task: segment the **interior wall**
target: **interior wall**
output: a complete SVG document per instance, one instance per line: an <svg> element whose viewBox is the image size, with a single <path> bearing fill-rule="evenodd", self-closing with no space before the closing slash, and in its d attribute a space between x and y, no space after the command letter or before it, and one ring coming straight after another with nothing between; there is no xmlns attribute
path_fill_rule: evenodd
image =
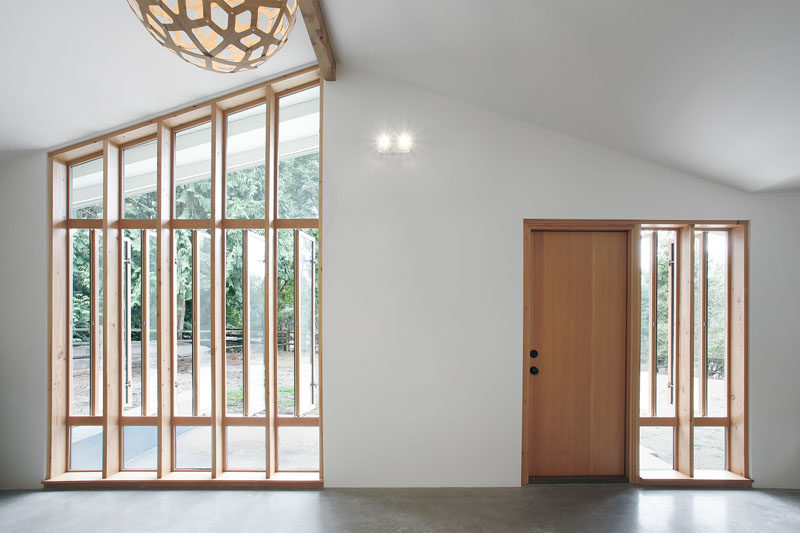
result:
<svg viewBox="0 0 800 533"><path fill-rule="evenodd" d="M800 196L747 194L452 100L341 67L336 82L325 85L323 232L324 475L327 486L519 485L520 473L522 368L522 220L526 218L751 219L750 348L750 397L751 473L759 487L800 487L800 389L794 384L800 372L800 321L797 232L800 228ZM378 132L410 131L416 144L409 155L380 155L374 148Z"/></svg>
<svg viewBox="0 0 800 533"><path fill-rule="evenodd" d="M800 258L796 235L800 232L800 195L758 195L742 193L459 102L340 67L336 82L325 85L323 229L324 471L327 486L518 486L520 476L522 316L522 219L527 218L695 218L752 220L751 237L750 377L751 471L759 487L800 487L800 391L795 382L800 372L800 282L796 273ZM0 158L0 296L0 488L38 488L43 477L46 432L47 290L46 160L43 151ZM414 135L416 146L409 156L380 155L373 149L377 133L405 129Z"/></svg>
<svg viewBox="0 0 800 533"><path fill-rule="evenodd" d="M44 472L46 429L47 364L48 245L46 179L46 161L44 153L25 152L0 159L0 280L0 489L39 488Z"/></svg>

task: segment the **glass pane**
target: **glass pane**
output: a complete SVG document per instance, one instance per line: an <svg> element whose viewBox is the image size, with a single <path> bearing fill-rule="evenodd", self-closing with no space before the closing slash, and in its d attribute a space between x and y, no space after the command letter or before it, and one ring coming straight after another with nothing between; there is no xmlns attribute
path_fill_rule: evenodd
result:
<svg viewBox="0 0 800 533"><path fill-rule="evenodd" d="M157 281L158 265L157 235L155 231L146 231L147 247L148 280L147 285L147 311L148 315L146 339L147 344L146 377L147 415L156 415L158 408L158 345L157 341L158 321L158 285Z"/></svg>
<svg viewBox="0 0 800 533"><path fill-rule="evenodd" d="M727 348L728 266L728 241L726 232L708 232L708 322L707 326L708 344L707 368L706 368L708 395L708 416L717 417L727 416L727 389L726 370Z"/></svg>
<svg viewBox="0 0 800 533"><path fill-rule="evenodd" d="M319 470L319 427L299 427L280 426L277 431L278 439L278 470Z"/></svg>
<svg viewBox="0 0 800 533"><path fill-rule="evenodd" d="M142 325L141 288L142 230L124 230L122 252L123 256L122 275L122 328L123 342L122 346L123 364L122 370L123 384L123 415L142 415L142 409L142 340L141 323Z"/></svg>
<svg viewBox="0 0 800 533"><path fill-rule="evenodd" d="M262 104L227 115L226 168L226 218L265 218L265 187L266 181L265 170L266 136L266 105Z"/></svg>
<svg viewBox="0 0 800 533"><path fill-rule="evenodd" d="M124 149L122 153L123 164L122 168L123 174L123 218L134 219L155 219L157 206L157 141L153 140Z"/></svg>
<svg viewBox="0 0 800 533"><path fill-rule="evenodd" d="M70 429L70 446L69 469L80 471L97 471L102 470L103 452L103 426L72 426Z"/></svg>
<svg viewBox="0 0 800 533"><path fill-rule="evenodd" d="M226 373L226 411L228 415L242 415L244 411L243 359L243 270L242 266L243 256L243 230L226 230L226 353L225 357Z"/></svg>
<svg viewBox="0 0 800 533"><path fill-rule="evenodd" d="M247 231L249 306L249 343L248 394L248 416L262 416L266 415L265 390L265 342L266 338L265 309L266 288L265 284L266 272L266 242L262 231Z"/></svg>
<svg viewBox="0 0 800 533"><path fill-rule="evenodd" d="M210 121L175 133L174 161L175 199L175 217L181 219L208 219L211 215L211 128Z"/></svg>
<svg viewBox="0 0 800 533"><path fill-rule="evenodd" d="M640 434L640 455L639 460L640 470L673 470L674 436L674 432L672 427L651 427L643 426L639 428Z"/></svg>
<svg viewBox="0 0 800 533"><path fill-rule="evenodd" d="M705 469L722 470L727 470L727 462L726 451L727 447L726 432L726 428L722 427L694 427L694 468L697 470Z"/></svg>
<svg viewBox="0 0 800 533"><path fill-rule="evenodd" d="M656 412L657 416L674 416L675 411L672 382L673 377L675 348L674 293L675 253L676 231L657 231L657 238L657 302L656 322L657 346L656 371L657 403Z"/></svg>
<svg viewBox="0 0 800 533"><path fill-rule="evenodd" d="M298 361L299 383L300 388L298 396L299 415L318 415L316 405L318 396L314 377L316 352L315 347L316 331L315 322L315 243L314 238L302 231L298 231L298 294L299 300L297 304L299 327Z"/></svg>
<svg viewBox="0 0 800 533"><path fill-rule="evenodd" d="M157 446L158 428L155 426L123 426L123 469L143 471L157 469Z"/></svg>
<svg viewBox="0 0 800 533"><path fill-rule="evenodd" d="M212 341L211 324L211 236L208 230L196 230L197 243L198 265L199 301L197 307L198 312L196 330L199 340L196 360L199 367L197 374L197 381L195 385L197 397L197 416L211 415L211 347Z"/></svg>
<svg viewBox="0 0 800 533"><path fill-rule="evenodd" d="M640 416L650 416L650 373L649 369L650 329L650 291L651 269L651 252L652 232L643 232L642 234L640 251L641 251L640 265L641 271L641 334L640 357Z"/></svg>
<svg viewBox="0 0 800 533"><path fill-rule="evenodd" d="M294 338L294 230L286 229L279 229L277 233L277 279L278 301L276 330L277 328L277 369L278 415L294 415L294 351L295 347Z"/></svg>
<svg viewBox="0 0 800 533"><path fill-rule="evenodd" d="M175 469L207 470L211 468L212 458L211 450L212 446L211 440L212 434L210 426L177 426L175 429Z"/></svg>
<svg viewBox="0 0 800 533"><path fill-rule="evenodd" d="M319 211L319 138L320 113L319 86L315 86L280 98L279 105L278 150L278 218L317 218Z"/></svg>
<svg viewBox="0 0 800 533"><path fill-rule="evenodd" d="M103 198L104 194L103 173L103 157L95 159L71 166L69 170L70 178L70 218L79 219L103 219Z"/></svg>
<svg viewBox="0 0 800 533"><path fill-rule="evenodd" d="M91 239L96 233L89 230L71 230L71 259L72 279L71 294L72 316L72 349L70 367L71 371L70 382L70 414L75 415L90 415L90 396L92 384L91 359L92 353L98 353L98 342L93 351L91 330L93 324L92 315L92 285L100 280L92 266L92 252Z"/></svg>
<svg viewBox="0 0 800 533"><path fill-rule="evenodd" d="M693 391L695 416L702 416L702 406L703 400L700 388L701 378L700 368L701 364L702 340L702 323L703 319L702 310L702 289L701 285L702 277L702 255L704 232L696 232L694 238L694 265L693 269L694 285L693 303L694 309L694 322L693 326L694 332Z"/></svg>
<svg viewBox="0 0 800 533"><path fill-rule="evenodd" d="M210 274L211 260L210 233L206 230L178 230L174 232L176 243L178 288L177 293L177 323L179 327L176 378L176 389L175 414L183 416L200 416L211 415L211 362L210 357L211 345L210 302L211 280Z"/></svg>
<svg viewBox="0 0 800 533"><path fill-rule="evenodd" d="M227 428L227 470L258 470L262 471L266 469L266 427L238 427L232 426Z"/></svg>

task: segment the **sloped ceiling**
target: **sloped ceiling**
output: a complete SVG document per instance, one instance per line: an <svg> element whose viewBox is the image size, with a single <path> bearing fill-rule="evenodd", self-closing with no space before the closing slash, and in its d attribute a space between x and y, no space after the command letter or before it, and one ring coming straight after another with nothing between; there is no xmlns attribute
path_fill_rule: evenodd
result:
<svg viewBox="0 0 800 533"><path fill-rule="evenodd" d="M793 0L497 0L493 1L439 0L428 2L356 0L324 0L338 62L407 83L703 177L749 191L800 190L800 2Z"/></svg>
<svg viewBox="0 0 800 533"><path fill-rule="evenodd" d="M617 150L748 191L800 190L800 3L795 0L441 0L422 2L391 0L323 0L338 63L461 100ZM283 50L257 70L232 76L207 72L180 61L148 36L124 0L4 2L0 34L2 79L0 86L0 152L52 148L316 62L304 25L300 19Z"/></svg>
<svg viewBox="0 0 800 533"><path fill-rule="evenodd" d="M51 148L143 120L154 115L267 79L288 71L317 62L302 20L298 18L292 33L281 51L256 70L232 75L209 72L182 61L153 39L135 16L125 0L45 0L27 1L4 2L0 14L0 112L0 156L4 152Z"/></svg>

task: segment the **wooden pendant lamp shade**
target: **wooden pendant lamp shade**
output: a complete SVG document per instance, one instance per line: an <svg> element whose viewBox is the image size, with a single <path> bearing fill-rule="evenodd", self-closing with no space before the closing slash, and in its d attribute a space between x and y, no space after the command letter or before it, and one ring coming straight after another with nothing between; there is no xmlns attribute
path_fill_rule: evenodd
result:
<svg viewBox="0 0 800 533"><path fill-rule="evenodd" d="M158 42L188 62L200 67L218 72L229 73L250 70L260 65L277 52L286 41L294 25L299 0L128 0L129 5L148 31Z"/></svg>

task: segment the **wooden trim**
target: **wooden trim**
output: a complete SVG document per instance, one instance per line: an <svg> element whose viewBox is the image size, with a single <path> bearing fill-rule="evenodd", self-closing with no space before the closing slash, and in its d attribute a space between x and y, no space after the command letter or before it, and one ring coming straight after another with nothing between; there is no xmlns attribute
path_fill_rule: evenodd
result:
<svg viewBox="0 0 800 533"><path fill-rule="evenodd" d="M129 229L133 230L144 229L154 230L159 228L159 221L155 219L122 219L118 221L118 227L121 229Z"/></svg>
<svg viewBox="0 0 800 533"><path fill-rule="evenodd" d="M625 443L626 447L626 474L630 482L634 484L638 484L639 464L639 428L640 398L639 389L641 357L641 287L640 272L641 254L640 247L641 243L640 226L635 226L628 231L627 240L628 255L627 278L628 291L627 304L627 327L628 331L627 348L627 362L626 399L627 414Z"/></svg>
<svg viewBox="0 0 800 533"><path fill-rule="evenodd" d="M639 224L643 230L658 229L670 229L675 230L690 224L702 228L724 229L746 223L748 221L734 220L671 220L625 219L535 219L524 219L524 223L530 225L537 230L545 230L549 228L564 228L564 230L584 230L595 231L595 228L629 228Z"/></svg>
<svg viewBox="0 0 800 533"><path fill-rule="evenodd" d="M159 426L159 418L156 416L137 416L123 415L120 420L121 426Z"/></svg>
<svg viewBox="0 0 800 533"><path fill-rule="evenodd" d="M103 415L81 416L70 415L66 417L66 426L99 426L103 425Z"/></svg>
<svg viewBox="0 0 800 533"><path fill-rule="evenodd" d="M277 219L273 221L273 226L278 229L315 229L319 228L319 219Z"/></svg>
<svg viewBox="0 0 800 533"><path fill-rule="evenodd" d="M276 420L276 425L279 427L313 427L320 426L320 421L319 417L302 417L280 416Z"/></svg>
<svg viewBox="0 0 800 533"><path fill-rule="evenodd" d="M334 81L336 78L336 62L322 7L319 0L299 0L299 5L307 30L313 48L323 77L327 81Z"/></svg>
<svg viewBox="0 0 800 533"><path fill-rule="evenodd" d="M199 240L197 230L192 230L191 236L192 248L192 359L192 416L199 416L199 396L200 383L199 360L200 349L199 334L200 329L198 317L199 313L200 288L199 277L200 266L199 251ZM179 332L182 325L177 324Z"/></svg>
<svg viewBox="0 0 800 533"><path fill-rule="evenodd" d="M693 420L693 426L698 427L728 427L730 424L728 417L695 417Z"/></svg>
<svg viewBox="0 0 800 533"><path fill-rule="evenodd" d="M211 426L213 423L213 416L173 416L170 424L174 427L183 426Z"/></svg>
<svg viewBox="0 0 800 533"><path fill-rule="evenodd" d="M238 229L243 230L264 230L266 226L266 222L265 219L223 219L220 225L224 230L234 230Z"/></svg>
<svg viewBox="0 0 800 533"><path fill-rule="evenodd" d="M265 324L264 358L265 368L265 412L267 417L266 442L265 450L266 478L271 478L275 475L277 464L276 432L277 404L277 360L276 319L277 315L276 264L277 229L273 229L276 213L277 181L277 133L278 101L272 88L268 88L265 98L266 110L265 165L265 220L263 228L265 232L265 290L264 294Z"/></svg>
<svg viewBox="0 0 800 533"><path fill-rule="evenodd" d="M104 143L104 254L105 260L103 264L104 334L104 376L103 447L103 478L120 472L120 428L119 421L122 405L121 368L122 346L122 332L120 327L121 309L121 233L116 224L119 219L120 194L119 185L119 149L106 139Z"/></svg>
<svg viewBox="0 0 800 533"><path fill-rule="evenodd" d="M132 135L133 132L124 133L117 137L111 139L119 148L123 152L128 148L141 145L153 141L157 140L157 123L151 122L134 130L137 135ZM124 170L123 173L123 203L124 201ZM122 139L130 139L124 141ZM124 153L122 159L124 159Z"/></svg>
<svg viewBox="0 0 800 533"><path fill-rule="evenodd" d="M748 381L749 335L749 224L746 223L730 230L729 255L730 318L728 326L730 332L729 361L729 409L730 427L728 433L729 444L728 448L729 466L732 472L744 477L749 477Z"/></svg>
<svg viewBox="0 0 800 533"><path fill-rule="evenodd" d="M171 422L174 388L173 357L176 352L176 338L175 323L176 315L174 289L174 248L169 224L172 203L171 172L171 147L172 135L163 123L159 122L157 132L157 212L159 227L157 231L157 252L158 256L157 279L157 298L158 314L157 343L158 357L157 361L158 391L158 446L157 475L159 480L173 470L173 439Z"/></svg>
<svg viewBox="0 0 800 533"><path fill-rule="evenodd" d="M649 427L659 427L668 426L673 427L677 426L677 419L674 417L639 417L638 425L642 427L646 426Z"/></svg>
<svg viewBox="0 0 800 533"><path fill-rule="evenodd" d="M300 275L299 252L299 230L294 230L293 240L294 246L294 325L294 406L295 416L300 417L300 368L302 363L300 349L300 319L299 306L300 300L299 283Z"/></svg>
<svg viewBox="0 0 800 533"><path fill-rule="evenodd" d="M692 426L693 398L694 303L693 296L694 278L693 274L694 264L694 226L688 225L679 229L676 240L677 254L676 253L677 268L675 297L677 310L676 323L677 347L676 370L677 379L673 389L676 396L675 412L678 422L675 434L675 469L688 476L693 477L693 431Z"/></svg>
<svg viewBox="0 0 800 533"><path fill-rule="evenodd" d="M123 471L104 479L96 472L72 472L50 477L42 483L46 489L111 488L138 489L147 488L201 488L218 489L241 488L290 488L319 489L323 488L323 482L319 477L317 472L281 472L268 479L260 472L225 472L214 478L209 471L179 471L170 473L159 478L156 472L148 471Z"/></svg>
<svg viewBox="0 0 800 533"><path fill-rule="evenodd" d="M318 187L319 195L318 213L319 221L317 244L317 275L318 279L317 324L318 361L319 369L318 393L319 397L318 405L319 417L319 447L320 451L319 462L319 473L320 479L324 479L324 447L322 426L323 422L323 384L323 373L322 364L323 358L322 341L323 337L322 318L322 305L323 295L322 284L323 280L322 257L323 227L322 229L323 211L323 146L324 98L325 86L324 81L320 80L320 112L319 135L319 183Z"/></svg>
<svg viewBox="0 0 800 533"><path fill-rule="evenodd" d="M268 424L268 417L264 416L229 416L227 415L223 417L222 424L225 427L266 427Z"/></svg>
<svg viewBox="0 0 800 533"><path fill-rule="evenodd" d="M721 470L699 470L693 478L677 471L657 471L643 471L641 474L641 485L650 486L682 486L697 487L720 488L750 488L753 482L751 479L737 475L727 471Z"/></svg>
<svg viewBox="0 0 800 533"><path fill-rule="evenodd" d="M182 229L191 230L212 230L215 226L211 219L172 219L169 223L170 228L174 230Z"/></svg>
<svg viewBox="0 0 800 533"><path fill-rule="evenodd" d="M103 219L69 219L62 222L62 227L69 229L86 229L103 230Z"/></svg>
<svg viewBox="0 0 800 533"><path fill-rule="evenodd" d="M212 132L211 147L212 151L211 186L211 218L215 228L211 232L211 335L212 342L211 351L211 415L213 420L212 429L212 477L217 478L222 474L226 455L222 421L225 414L225 385L223 381L225 358L225 262L224 231L221 227L225 200L225 175L223 161L224 131L225 121L221 107L215 103L212 107L212 119L211 124Z"/></svg>

